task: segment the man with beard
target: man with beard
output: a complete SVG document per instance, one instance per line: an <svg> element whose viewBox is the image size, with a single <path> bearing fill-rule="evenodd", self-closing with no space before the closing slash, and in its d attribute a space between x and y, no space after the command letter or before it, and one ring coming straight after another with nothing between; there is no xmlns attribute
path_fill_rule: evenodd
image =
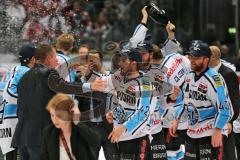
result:
<svg viewBox="0 0 240 160"><path fill-rule="evenodd" d="M191 67L192 71L187 74L184 84L183 91L184 103L175 114L177 119L172 121L172 127L169 131L171 136L176 137L176 130L178 126L179 120L184 110L184 108L188 115L188 127L186 140L185 147L185 155L184 159L188 160L197 159L222 159L223 153L223 142L227 133L227 124L231 119L233 113L232 106L225 83L224 79L213 69L208 67L211 55L211 51L207 44L200 42L191 47L189 53L189 59L191 63Z"/></svg>
<svg viewBox="0 0 240 160"><path fill-rule="evenodd" d="M161 118L158 111L156 112L155 110L157 102L157 96L153 93L154 88L152 84L151 77L141 75L139 71L142 61L141 55L137 49L133 49L129 50L122 50L119 65L121 69L114 74L107 76L101 76L102 79L107 80L108 88L104 91L113 94L112 98L111 98L109 103L112 109L113 120L114 130L110 133L109 138L114 143L118 142L119 158L140 159L140 155L144 159L167 159L166 154L166 147L165 147L163 134L161 131ZM158 130L152 131L152 127L156 124L158 126ZM177 97L175 93L172 97L174 100L174 96Z"/></svg>
<svg viewBox="0 0 240 160"><path fill-rule="evenodd" d="M169 23L166 27L169 37L163 47L160 51L161 51L164 57L160 64L152 64L149 62L154 62L153 48L148 35L146 36L147 29L146 25L148 16L144 8L142 9L143 18L140 25L136 29L133 36L130 40L130 44L135 44L137 43L136 47L140 50L142 56L142 60L141 71L145 74L152 75L156 79L155 77L164 77L165 81L175 86L175 90L180 90L176 88L178 87L181 91L186 74L190 71L190 63L188 59L184 56L177 52L179 49L179 43L175 39L174 32L171 30L175 29L175 26L169 22ZM182 98L180 95L177 101L170 101L169 98L170 95L164 95L165 101L159 102L159 106L161 104L160 114L163 116L163 120L162 124L164 129L163 130L166 137L167 151L169 154L169 158L181 159L183 156L183 150L180 145L183 144L185 139L186 129L187 128L186 124L186 115L182 116L178 130L179 137L170 137L168 130L171 126L171 121L174 116L175 112L182 102ZM167 99L168 103L165 103Z"/></svg>

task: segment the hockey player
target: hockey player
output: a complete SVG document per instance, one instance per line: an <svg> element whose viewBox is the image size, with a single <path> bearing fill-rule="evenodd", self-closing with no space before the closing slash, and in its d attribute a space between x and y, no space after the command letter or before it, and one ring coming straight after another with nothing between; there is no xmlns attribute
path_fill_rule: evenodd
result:
<svg viewBox="0 0 240 160"><path fill-rule="evenodd" d="M169 131L170 131L171 136L176 137L176 130L178 125L179 119L184 109L187 111L188 117L188 127L186 140L185 147L185 155L184 159L188 160L197 159L222 159L223 143L224 135L227 135L227 124L232 116L232 106L226 87L225 83L222 77L214 69L208 68L209 61L211 56L211 52L207 44L200 42L190 48L190 53L189 58L191 63L191 67L192 71L188 73L185 80L183 89L184 97L184 104L179 109L176 113L176 117L178 120L173 120L172 127Z"/></svg>
<svg viewBox="0 0 240 160"><path fill-rule="evenodd" d="M30 45L23 45L19 53L19 59L21 64L20 65L13 68L11 74L9 81L8 81L3 93L4 105L4 106L1 112L2 117L1 118L1 128L2 132L9 133L11 134L2 134L0 141L1 147L3 154L6 154L6 159L9 160L16 160L17 158L17 150L14 150L14 148L11 148L12 137L16 127L17 121L18 123L17 112L17 103L18 95L17 90L18 84L23 75L32 67L34 66L35 62L34 53L36 49L34 46L29 44Z"/></svg>
<svg viewBox="0 0 240 160"><path fill-rule="evenodd" d="M75 70L71 69L70 66L71 63L69 55L71 54L73 47L74 42L74 38L73 35L69 34L62 34L57 38L56 47L57 53L58 65L56 68L58 71L61 77L65 79L66 81L71 82L75 81L76 75L76 74Z"/></svg>
<svg viewBox="0 0 240 160"><path fill-rule="evenodd" d="M148 16L146 12L144 7L142 11L143 17L141 23L136 29L130 41L131 44L137 44L136 46L140 51L142 55L143 59L143 63L142 72L149 74L156 73L161 74L159 73L163 72L165 79L167 82L175 86L177 86L181 89L186 75L190 69L190 64L189 59L177 52L180 44L176 41L173 30L175 26L169 22L169 23L166 27L167 32L169 37L167 41L165 42L161 51L164 57L163 61L159 65L153 64L151 66L150 62L152 59L152 46L149 41L149 37L145 35L147 31L146 25ZM186 116L182 116L181 122L179 126L178 137L172 137L168 134L168 130L171 126L170 122L173 120L174 114L179 105L182 103L182 98L180 95L179 98L176 102L174 101L166 103L165 104L161 102L162 106L160 112L163 117L163 122L162 122L165 134L167 141L166 140L167 146L167 152L169 158L180 159L184 156L183 150L180 144L184 143L184 139L186 131L185 131L187 127ZM164 97L168 99L169 94Z"/></svg>
<svg viewBox="0 0 240 160"><path fill-rule="evenodd" d="M118 142L118 147L120 154L120 158L140 159L141 156L144 159L166 159L166 148L164 142L163 134L161 131L161 118L158 111L155 110L157 102L157 96L153 94L154 89L155 90L150 77L141 75L139 71L139 67L141 66L142 58L138 50L134 49L121 51L122 55L120 59L120 71L119 71L112 75L104 77L102 75L101 79L106 79L108 83L108 87L106 91L116 95L116 96L112 98L110 103L113 110L113 114L114 130L110 133L109 137L113 143ZM177 97L178 93L173 94L171 98ZM152 130L155 125L159 128ZM92 75L90 79L94 78Z"/></svg>

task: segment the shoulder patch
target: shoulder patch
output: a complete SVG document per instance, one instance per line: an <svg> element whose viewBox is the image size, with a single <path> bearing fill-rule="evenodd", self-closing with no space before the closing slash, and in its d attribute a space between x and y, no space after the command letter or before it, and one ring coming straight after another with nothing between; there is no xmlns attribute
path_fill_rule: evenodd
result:
<svg viewBox="0 0 240 160"><path fill-rule="evenodd" d="M212 75L213 81L214 79L215 84L217 87L222 86L221 80L219 76L218 75L214 75L213 77Z"/></svg>

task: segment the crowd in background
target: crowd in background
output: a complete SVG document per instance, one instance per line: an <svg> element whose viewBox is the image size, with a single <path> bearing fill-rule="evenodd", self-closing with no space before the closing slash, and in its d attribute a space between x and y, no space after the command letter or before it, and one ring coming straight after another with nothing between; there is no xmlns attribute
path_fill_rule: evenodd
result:
<svg viewBox="0 0 240 160"><path fill-rule="evenodd" d="M104 44L110 40L113 41L117 41L127 39L129 32L132 32L139 18L139 11L141 7L148 4L150 0L146 0L136 3L136 0L111 0L99 1L97 0L89 2L82 0L20 0L0 0L0 16L1 20L0 29L0 53L12 53L16 54L16 52L19 48L19 44L23 44L29 42L37 43L42 42L49 42L53 45L56 37L62 33L73 33L76 39L75 46L79 46L80 43L87 43L95 47L102 49L104 48ZM219 46L223 54L223 58L235 64L238 71L240 68L240 64L238 64L239 57L239 53L236 52L231 44L225 44L225 42L221 40L216 40L215 35L217 31L208 30L205 37L211 41L207 43ZM175 36L184 43L190 40L185 38L191 36L189 29L186 30L183 24L178 27L178 34ZM166 35L163 28L155 26L153 39L159 43L164 42ZM191 38L196 39L196 36ZM172 9L171 13L175 11ZM151 22L150 25L154 25Z"/></svg>
<svg viewBox="0 0 240 160"><path fill-rule="evenodd" d="M127 13L131 5L136 0L129 1L125 0L109 1L97 1L93 3L86 4L86 1L82 0L48 0L44 1L40 0L14 0L10 1L1 1L1 8L2 8L0 16L3 23L1 23L1 45L6 47L1 48L1 53L14 52L14 46L8 48L9 41L17 47L19 43L31 42L35 43L44 42L49 42L54 45L54 39L59 35L63 33L73 33L77 41L76 45L80 43L80 39L98 47L103 43L109 40L115 40L124 39L124 34L122 34L125 28L126 22L129 18ZM117 39L113 39L113 37L117 37Z"/></svg>

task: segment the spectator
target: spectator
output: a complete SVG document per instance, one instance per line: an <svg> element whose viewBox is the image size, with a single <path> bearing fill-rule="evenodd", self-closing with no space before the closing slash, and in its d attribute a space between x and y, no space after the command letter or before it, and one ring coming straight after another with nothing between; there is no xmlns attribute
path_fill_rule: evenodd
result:
<svg viewBox="0 0 240 160"><path fill-rule="evenodd" d="M106 17L102 14L101 13L98 17L94 26L93 32L97 40L97 46L99 46L103 40L104 39L105 39L109 32L110 24L108 22Z"/></svg>
<svg viewBox="0 0 240 160"><path fill-rule="evenodd" d="M68 159L73 160L73 159L80 160L78 159L85 160L91 160L95 159L94 155L91 150L91 146L97 143L97 136L94 131L85 124L74 118L75 126L72 121L73 117L79 117L80 113L79 109L75 105L72 99L68 95L62 94L57 94L50 100L47 106L47 110L48 110L51 116L52 124L45 128L43 135L43 142L41 156L41 160L64 160Z"/></svg>
<svg viewBox="0 0 240 160"><path fill-rule="evenodd" d="M58 92L69 94L74 94L79 95L85 92L90 91L90 86L92 90L104 89L105 85L104 82L100 80L94 82L89 85L89 83L81 84L83 83L70 83L63 80L55 69L54 69L57 65L56 50L50 45L42 44L36 49L35 56L38 62L34 67L23 76L19 84L18 89L18 117L19 119L13 139L12 144L13 147L18 147L23 160L24 159L39 160L40 158L40 154L43 128L50 124L51 124L50 115L45 110L45 108L50 99Z"/></svg>
<svg viewBox="0 0 240 160"><path fill-rule="evenodd" d="M7 11L7 14L10 19L10 23L15 25L16 26L20 27L22 26L24 21L26 17L26 13L24 8L19 1L20 0L13 0L7 8L6 13Z"/></svg>
<svg viewBox="0 0 240 160"><path fill-rule="evenodd" d="M72 32L75 36L77 46L78 45L80 45L80 39L84 37L87 37L92 34L92 22L89 14L88 11L86 11L84 7L85 5L86 4L79 0L78 1L74 1L73 4L72 9L66 12L67 18L68 19L70 24L72 27Z"/></svg>
<svg viewBox="0 0 240 160"><path fill-rule="evenodd" d="M46 7L44 5L42 0L21 0L24 7L26 11L27 15L31 14L32 11L37 9L37 13L38 12L40 17L42 17L46 15L47 14L46 9Z"/></svg>
<svg viewBox="0 0 240 160"><path fill-rule="evenodd" d="M61 11L57 8L53 9L52 10L52 14L46 16L41 19L40 18L40 22L48 31L50 37L50 41L53 42L59 35L63 33L66 33L71 30L70 29L71 27L66 25L65 19L64 17L60 15L59 11Z"/></svg>
<svg viewBox="0 0 240 160"><path fill-rule="evenodd" d="M22 35L23 40L33 43L39 43L44 41L48 41L48 39L50 36L49 32L45 29L45 28L39 21L39 15L36 13L39 11L35 10L33 10L30 12L29 19L26 23L23 28Z"/></svg>

